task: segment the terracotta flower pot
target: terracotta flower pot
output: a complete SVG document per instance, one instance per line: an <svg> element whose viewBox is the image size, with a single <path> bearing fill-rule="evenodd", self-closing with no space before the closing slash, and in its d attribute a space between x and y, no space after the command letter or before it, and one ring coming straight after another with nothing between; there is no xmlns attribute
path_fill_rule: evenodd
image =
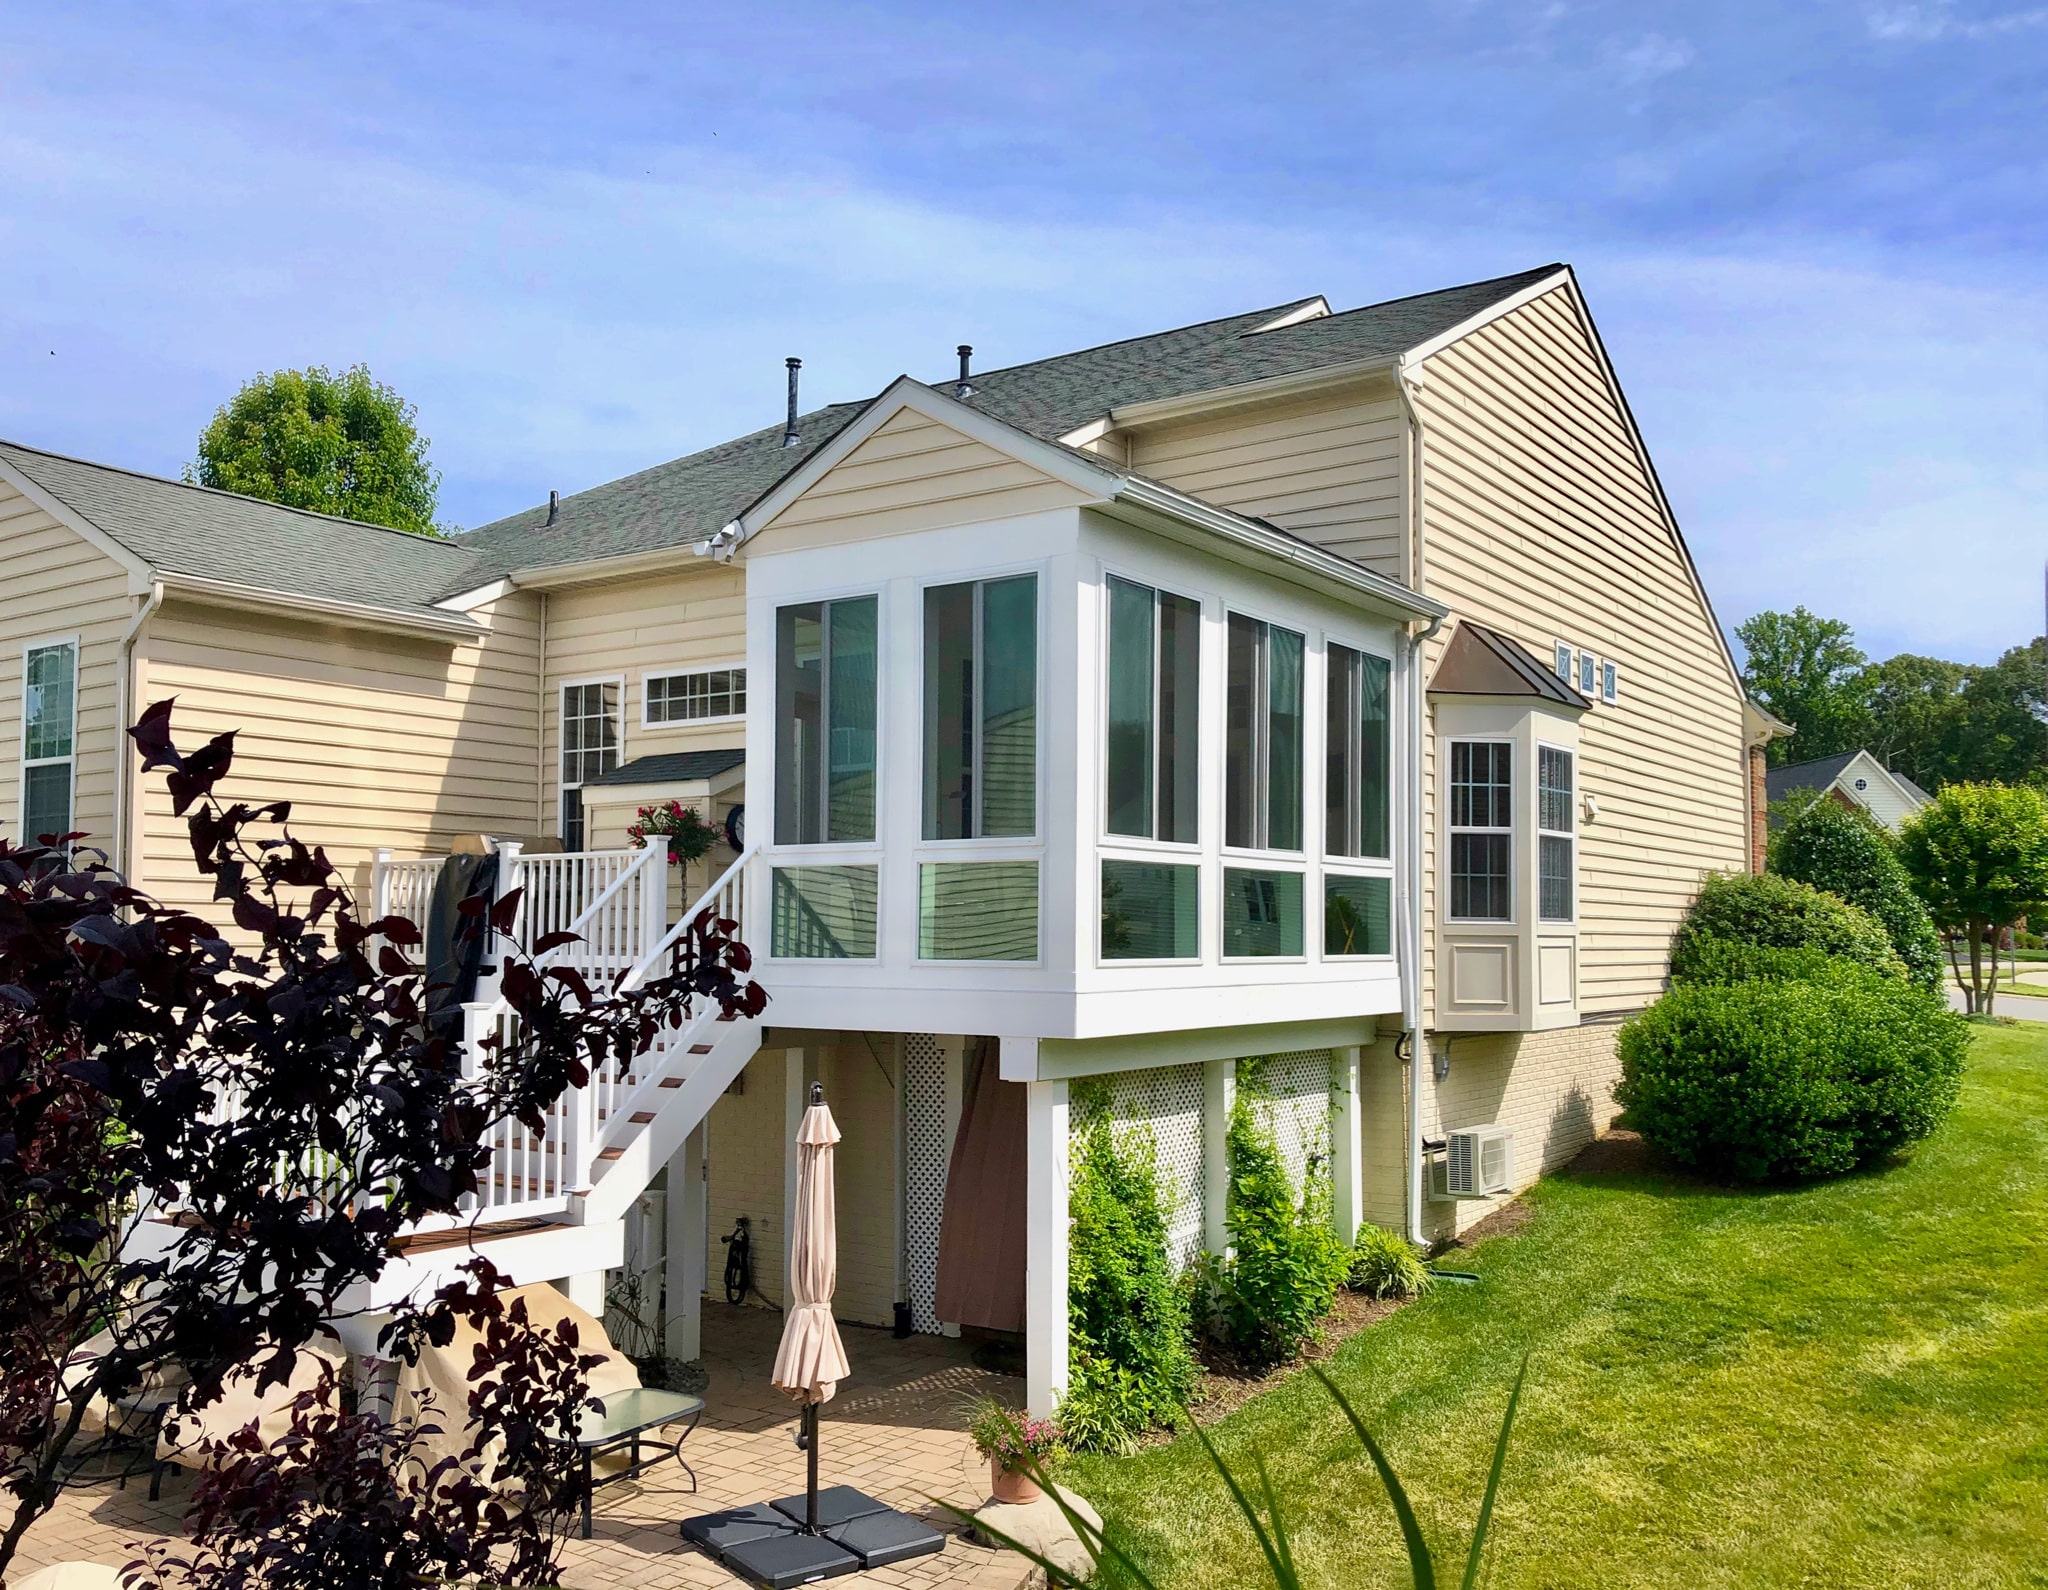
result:
<svg viewBox="0 0 2048 1590"><path fill-rule="evenodd" d="M1019 1504L1038 1500L1043 1494L1041 1487L1033 1480L1028 1472L1005 1467L999 1459L990 1458L991 1491L995 1500L1002 1503Z"/></svg>

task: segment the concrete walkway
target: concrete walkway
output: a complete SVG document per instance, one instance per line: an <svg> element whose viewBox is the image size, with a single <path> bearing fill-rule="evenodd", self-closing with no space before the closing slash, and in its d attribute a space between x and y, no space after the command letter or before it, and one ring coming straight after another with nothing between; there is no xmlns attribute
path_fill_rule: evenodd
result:
<svg viewBox="0 0 2048 1590"><path fill-rule="evenodd" d="M889 1590L1018 1590L1029 1571L1022 1559L972 1544L933 1503L934 1496L970 1509L987 1499L988 1469L963 1434L965 1403L981 1394L1021 1405L1022 1382L978 1370L959 1341L920 1336L897 1342L882 1330L842 1326L853 1377L826 1408L819 1445L822 1483L850 1483L949 1532L945 1552L847 1581ZM804 1485L804 1456L793 1446L793 1406L767 1382L782 1319L775 1312L706 1301L704 1318L707 1418L683 1448L702 1485L693 1496L680 1469L664 1464L636 1483L612 1485L596 1492L593 1539L570 1538L563 1553L564 1590L718 1590L743 1583L681 1541L676 1523L690 1514L792 1494ZM28 1535L9 1578L66 1558L122 1565L139 1557L143 1541L180 1534L193 1480L167 1477L161 1503L148 1503L146 1477L119 1491L110 1484L71 1490Z"/></svg>

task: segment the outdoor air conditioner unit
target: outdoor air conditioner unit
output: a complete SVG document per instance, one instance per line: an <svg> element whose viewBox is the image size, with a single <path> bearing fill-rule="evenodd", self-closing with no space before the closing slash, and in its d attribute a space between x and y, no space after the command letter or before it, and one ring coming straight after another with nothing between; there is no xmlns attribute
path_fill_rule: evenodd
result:
<svg viewBox="0 0 2048 1590"><path fill-rule="evenodd" d="M1492 1198L1513 1192L1513 1130L1491 1125L1449 1130L1440 1172L1441 1195L1450 1198Z"/></svg>

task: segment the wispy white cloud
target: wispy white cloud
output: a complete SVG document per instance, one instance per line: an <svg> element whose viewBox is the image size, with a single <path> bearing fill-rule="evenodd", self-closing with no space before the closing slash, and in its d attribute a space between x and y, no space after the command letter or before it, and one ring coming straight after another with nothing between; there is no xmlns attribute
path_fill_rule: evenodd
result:
<svg viewBox="0 0 2048 1590"><path fill-rule="evenodd" d="M2048 6L2002 12L1986 16L1959 16L1956 0L1930 0L1926 2L1874 7L1866 13L1866 23L1872 36L1885 41L1929 42L1952 38L1982 41L2048 25Z"/></svg>
<svg viewBox="0 0 2048 1590"><path fill-rule="evenodd" d="M1696 52L1689 41L1652 32L1633 39L1609 38L1602 47L1602 56L1609 69L1624 82L1637 85L1646 84L1681 71L1693 62Z"/></svg>

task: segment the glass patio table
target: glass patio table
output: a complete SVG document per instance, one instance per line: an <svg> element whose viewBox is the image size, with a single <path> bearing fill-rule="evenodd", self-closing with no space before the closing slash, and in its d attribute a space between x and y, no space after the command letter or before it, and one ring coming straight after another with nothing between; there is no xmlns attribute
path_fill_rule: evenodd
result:
<svg viewBox="0 0 2048 1590"><path fill-rule="evenodd" d="M672 1458L690 1478L690 1490L697 1491L697 1477L681 1454L682 1444L697 1426L707 1405L698 1396L647 1388L633 1388L600 1394L603 1411L585 1409L575 1438L556 1443L576 1448L581 1454L582 1476L581 1535L588 1540L592 1533L592 1493L596 1487L632 1479L662 1461ZM624 1469L599 1476L594 1472L597 1459L629 1448L629 1463ZM674 1439L651 1440L653 1432L679 1424L686 1426ZM651 1444L655 1451L643 1457L643 1444Z"/></svg>

